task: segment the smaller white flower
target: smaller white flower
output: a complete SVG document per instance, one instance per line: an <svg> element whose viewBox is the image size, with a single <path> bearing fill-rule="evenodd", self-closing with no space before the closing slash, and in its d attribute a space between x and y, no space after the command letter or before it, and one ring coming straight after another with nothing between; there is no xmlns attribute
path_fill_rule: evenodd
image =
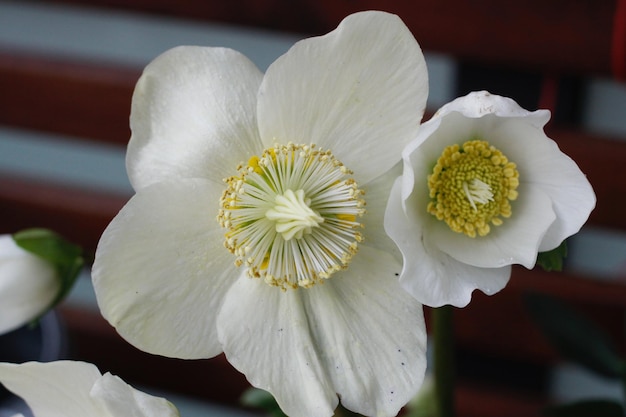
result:
<svg viewBox="0 0 626 417"><path fill-rule="evenodd" d="M49 307L60 290L61 282L53 265L19 247L14 241L11 235L0 235L0 335L18 328L39 316Z"/></svg>
<svg viewBox="0 0 626 417"><path fill-rule="evenodd" d="M449 304L460 307L468 305L473 290L478 289L487 294L494 294L503 288L509 280L512 264L520 264L530 269L534 267L538 252L553 250L568 237L578 232L595 206L596 197L591 186L574 161L560 151L556 143L545 135L543 128L551 116L548 110L529 112L510 99L483 91L469 94L443 106L432 119L423 124L416 139L403 150L404 174L395 182L386 211L385 228L402 252L405 264L400 279L403 286L420 302L433 307Z"/></svg>
<svg viewBox="0 0 626 417"><path fill-rule="evenodd" d="M109 373L101 374L95 365L89 363L73 361L58 361L49 363L29 362L21 364L0 363L0 381L7 389L25 400L35 417L50 417L54 416L75 417L178 417L179 413L173 404L163 398L151 396L135 389L116 376Z"/></svg>

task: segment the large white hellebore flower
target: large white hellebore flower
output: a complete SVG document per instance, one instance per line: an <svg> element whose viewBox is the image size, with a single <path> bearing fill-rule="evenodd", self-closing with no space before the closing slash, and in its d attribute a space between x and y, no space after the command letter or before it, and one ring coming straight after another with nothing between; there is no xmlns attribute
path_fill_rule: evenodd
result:
<svg viewBox="0 0 626 417"><path fill-rule="evenodd" d="M165 399L149 395L135 389L116 376L109 373L101 374L95 365L89 363L72 361L47 362L49 363L29 362L21 364L0 363L0 381L7 389L23 399L31 409L35 417L178 417L179 414L175 406Z"/></svg>
<svg viewBox="0 0 626 417"><path fill-rule="evenodd" d="M461 307L468 304L475 288L492 295L508 283L512 263L533 268L539 252L555 249L563 240L579 231L595 205L595 195L589 182L574 161L560 151L556 143L545 135L543 128L551 116L548 110L526 111L511 99L483 92L475 92L446 104L427 122L423 124L418 136L403 152L404 172L395 184L391 194L386 216L386 229L403 253L405 264L400 280L403 286L421 302L434 307L449 304Z"/></svg>
<svg viewBox="0 0 626 417"><path fill-rule="evenodd" d="M23 249L16 244L11 235L0 235L0 335L21 327L45 312L57 295L61 286L61 281L55 269L54 265Z"/></svg>
<svg viewBox="0 0 626 417"><path fill-rule="evenodd" d="M365 415L394 416L420 387L425 367L425 332L421 305L400 287L397 276L401 269L401 256L383 228L384 209L402 150L417 134L427 95L427 74L423 56L415 39L397 16L379 12L366 12L348 16L333 33L299 42L262 74L246 57L231 49L186 47L170 50L148 65L136 87L131 110L132 135L127 154L127 169L136 194L114 219L100 239L92 277L102 314L129 342L147 352L181 358L208 358L222 353L253 385L271 392L287 415L312 417L332 415L340 397L345 407Z"/></svg>

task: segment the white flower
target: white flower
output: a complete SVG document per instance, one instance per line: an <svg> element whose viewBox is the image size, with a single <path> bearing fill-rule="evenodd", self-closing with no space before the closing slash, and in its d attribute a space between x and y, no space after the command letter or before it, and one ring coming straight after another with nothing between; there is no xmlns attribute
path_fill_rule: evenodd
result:
<svg viewBox="0 0 626 417"><path fill-rule="evenodd" d="M552 250L581 228L595 205L595 194L585 176L571 159L560 151L555 142L546 136L543 129L550 116L548 110L526 111L510 99L483 92L470 93L443 106L432 119L423 124L418 136L403 152L404 172L392 190L385 220L386 230L400 248L405 262L401 278L402 285L421 302L432 307L450 304L460 307L467 305L475 288L490 295L502 289L509 280L511 264L520 264L530 269L534 267L538 252Z"/></svg>
<svg viewBox="0 0 626 417"><path fill-rule="evenodd" d="M53 265L23 249L16 244L11 235L0 235L0 335L23 326L43 313L51 304L60 290L61 282Z"/></svg>
<svg viewBox="0 0 626 417"><path fill-rule="evenodd" d="M135 389L116 376L109 373L101 374L95 365L89 363L72 361L57 361L47 363L29 362L21 364L0 363L0 381L7 389L23 399L31 409L35 417L178 417L179 413L173 404L162 398L152 396Z"/></svg>
<svg viewBox="0 0 626 417"><path fill-rule="evenodd" d="M108 227L99 242L92 277L102 314L129 342L147 352L178 358L209 358L224 352L229 361L256 386L271 392L287 415L312 417L332 415L340 395L343 406L366 415L395 415L420 387L425 367L425 332L421 305L400 287L397 276L401 269L401 256L383 229L384 209L403 147L416 136L427 97L427 77L424 59L417 42L398 17L380 12L366 12L348 16L333 33L299 42L262 74L248 59L231 49L182 47L165 52L146 68L134 92L131 114L132 136L127 153L127 169L136 193Z"/></svg>

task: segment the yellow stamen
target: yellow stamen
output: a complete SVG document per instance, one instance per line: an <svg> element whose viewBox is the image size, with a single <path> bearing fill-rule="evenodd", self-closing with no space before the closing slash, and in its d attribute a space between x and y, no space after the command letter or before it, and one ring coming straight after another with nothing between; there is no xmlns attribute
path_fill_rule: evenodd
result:
<svg viewBox="0 0 626 417"><path fill-rule="evenodd" d="M336 272L347 268L364 236L357 230L364 226L356 220L365 213L363 195L353 178L347 177L352 173L327 150L318 149L315 145L297 145L291 143L266 149L260 156L252 156L246 165L238 166L239 174L225 179L227 186L220 201L217 219L221 226L226 229L224 246L237 257L234 264L247 266L250 277L263 279L265 283L285 290L295 288L308 288L329 278Z"/></svg>
<svg viewBox="0 0 626 417"><path fill-rule="evenodd" d="M514 163L510 162L503 153L484 140L469 140L461 146L455 144L445 148L428 178L431 201L427 204L427 211L447 224L451 230L472 237L487 235L490 231L490 225L497 226L503 224L503 218L509 218L512 212L510 202L518 197L519 174Z"/></svg>

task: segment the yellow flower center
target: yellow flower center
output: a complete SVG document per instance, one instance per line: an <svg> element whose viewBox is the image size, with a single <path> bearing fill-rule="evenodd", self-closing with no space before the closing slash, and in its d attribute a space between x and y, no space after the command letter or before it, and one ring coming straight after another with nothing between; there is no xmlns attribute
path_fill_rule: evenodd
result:
<svg viewBox="0 0 626 417"><path fill-rule="evenodd" d="M519 174L514 163L509 161L504 154L484 140L469 140L461 146L455 144L445 148L428 178L428 184L431 199L427 207L428 212L445 222L453 231L464 234L470 237L485 236L490 232L490 225L498 226L503 223L503 219L511 216L511 202L518 197Z"/></svg>
<svg viewBox="0 0 626 417"><path fill-rule="evenodd" d="M351 177L351 172L327 150L318 149L315 145L297 145L289 143L264 150L261 156L254 156L237 168L239 174L225 179L227 187L222 196L217 220L225 230L225 247L236 256L235 265L247 267L249 277L264 279L266 283L285 290L289 288L308 288L328 278L335 272L346 268L363 238L359 230L363 225L356 220L364 214L363 193Z"/></svg>

